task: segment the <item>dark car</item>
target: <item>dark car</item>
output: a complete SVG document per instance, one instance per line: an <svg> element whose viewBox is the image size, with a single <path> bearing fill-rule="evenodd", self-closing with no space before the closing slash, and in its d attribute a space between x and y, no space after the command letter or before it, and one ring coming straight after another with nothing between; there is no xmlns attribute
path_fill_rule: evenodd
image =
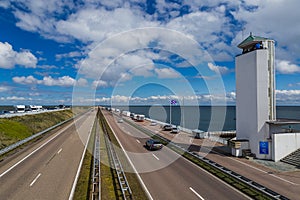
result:
<svg viewBox="0 0 300 200"><path fill-rule="evenodd" d="M171 126L173 125L168 124L166 125L164 125L163 128L164 131L171 131L173 127Z"/></svg>
<svg viewBox="0 0 300 200"><path fill-rule="evenodd" d="M152 139L148 139L150 140L147 140L145 144L146 148L148 148L150 150L158 150L162 148L163 146L161 142L157 140Z"/></svg>

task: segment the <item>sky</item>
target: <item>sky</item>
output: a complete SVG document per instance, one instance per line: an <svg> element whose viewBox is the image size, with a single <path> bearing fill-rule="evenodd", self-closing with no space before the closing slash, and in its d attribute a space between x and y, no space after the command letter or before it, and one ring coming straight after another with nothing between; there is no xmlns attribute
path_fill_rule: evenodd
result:
<svg viewBox="0 0 300 200"><path fill-rule="evenodd" d="M235 105L236 96L235 89L235 56L241 53L237 45L245 39L251 32L255 35L273 39L276 45L275 61L276 73L276 97L277 105L300 105L300 22L299 1L293 0L192 0L185 1L171 0L133 0L129 1L117 0L85 0L80 1L58 0L0 0L0 105L50 105L63 104L68 105L87 104L91 105L106 104L168 105L171 99L177 99L178 104L205 105Z"/></svg>

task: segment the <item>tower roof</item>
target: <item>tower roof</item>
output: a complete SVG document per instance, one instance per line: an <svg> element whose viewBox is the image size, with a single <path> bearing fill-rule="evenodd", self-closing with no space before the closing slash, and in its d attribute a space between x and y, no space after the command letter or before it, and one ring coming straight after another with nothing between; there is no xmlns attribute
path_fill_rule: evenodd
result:
<svg viewBox="0 0 300 200"><path fill-rule="evenodd" d="M251 46L259 42L268 40L270 39L258 36L253 36L251 32L250 35L251 36L249 36L243 41L238 45L238 48L244 49L246 47Z"/></svg>

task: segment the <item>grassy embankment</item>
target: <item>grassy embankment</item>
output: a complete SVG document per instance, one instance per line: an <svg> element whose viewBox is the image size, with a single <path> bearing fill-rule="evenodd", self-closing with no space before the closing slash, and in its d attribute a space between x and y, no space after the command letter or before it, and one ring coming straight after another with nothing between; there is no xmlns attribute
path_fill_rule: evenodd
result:
<svg viewBox="0 0 300 200"><path fill-rule="evenodd" d="M16 142L26 138L30 136L46 129L70 118L74 116L72 110L64 110L62 111L36 114L34 115L28 115L17 117L8 118L4 118L0 119L0 149L4 148Z"/></svg>

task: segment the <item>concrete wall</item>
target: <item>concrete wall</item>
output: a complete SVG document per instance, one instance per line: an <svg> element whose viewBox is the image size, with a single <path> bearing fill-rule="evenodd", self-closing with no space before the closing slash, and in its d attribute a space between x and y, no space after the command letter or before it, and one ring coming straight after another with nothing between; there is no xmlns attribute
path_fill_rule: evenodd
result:
<svg viewBox="0 0 300 200"><path fill-rule="evenodd" d="M273 144L272 153L272 160L274 160L276 162L283 158L289 154L300 148L300 133L276 133L272 135Z"/></svg>
<svg viewBox="0 0 300 200"><path fill-rule="evenodd" d="M248 139L250 147L252 153L256 154L256 158L271 159L271 153L261 155L259 151L259 141L267 141L269 134L268 126L265 122L269 120L269 99L268 92L269 84L268 77L269 79L268 64L268 49L262 49L260 50L256 50L236 57L236 100L237 98L236 107L236 117L237 139Z"/></svg>

